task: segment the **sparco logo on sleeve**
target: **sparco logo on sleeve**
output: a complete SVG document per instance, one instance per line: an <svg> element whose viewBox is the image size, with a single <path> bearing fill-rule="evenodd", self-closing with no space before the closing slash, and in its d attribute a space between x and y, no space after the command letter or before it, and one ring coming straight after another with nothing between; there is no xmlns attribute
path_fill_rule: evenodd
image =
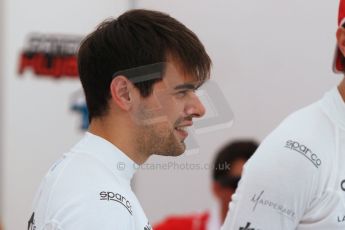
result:
<svg viewBox="0 0 345 230"><path fill-rule="evenodd" d="M103 191L101 192L100 193L100 200L113 201L117 202L123 205L128 211L132 216L132 208L130 203L125 197L118 193L116 193Z"/></svg>
<svg viewBox="0 0 345 230"><path fill-rule="evenodd" d="M322 162L320 158L307 147L304 145L296 141L288 140L286 143L285 147L295 151L299 153L305 157L317 168L320 166L321 166Z"/></svg>

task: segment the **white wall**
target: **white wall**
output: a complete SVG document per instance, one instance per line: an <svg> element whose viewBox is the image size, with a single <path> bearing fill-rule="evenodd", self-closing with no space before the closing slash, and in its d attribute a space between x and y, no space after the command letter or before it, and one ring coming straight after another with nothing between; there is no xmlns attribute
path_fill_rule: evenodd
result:
<svg viewBox="0 0 345 230"><path fill-rule="evenodd" d="M320 98L324 92L337 83L340 78L331 72L331 66L335 44L335 35L337 16L338 1L292 0L220 0L216 1L202 0L183 0L167 1L139 0L137 6L152 9L161 10L169 13L184 23L195 32L204 43L213 60L214 66L212 77L218 84L223 91L235 114L235 122L232 128L198 136L200 147L199 154L178 158L174 160L179 163L209 163L220 146L229 140L239 137L252 137L261 140L289 113ZM136 177L136 190L144 208L153 223L171 213L185 213L206 209L211 205L212 195L210 191L210 170L142 170ZM174 159L163 159L159 157L153 157L149 162L167 162Z"/></svg>
<svg viewBox="0 0 345 230"><path fill-rule="evenodd" d="M5 228L11 230L26 229L32 201L41 179L51 164L55 160L75 142L82 136L79 130L79 116L69 111L71 94L81 87L78 80L61 80L57 81L46 78L40 79L27 72L24 76L18 77L17 72L18 58L26 37L30 32L55 33L85 35L91 31L105 18L118 15L128 7L128 0L97 0L92 1L74 0L62 0L58 1L46 0L5 0L4 10L5 14L5 34L4 85L4 105L2 111L5 120L1 125L4 131L3 141L4 163L1 167L4 173L3 204Z"/></svg>

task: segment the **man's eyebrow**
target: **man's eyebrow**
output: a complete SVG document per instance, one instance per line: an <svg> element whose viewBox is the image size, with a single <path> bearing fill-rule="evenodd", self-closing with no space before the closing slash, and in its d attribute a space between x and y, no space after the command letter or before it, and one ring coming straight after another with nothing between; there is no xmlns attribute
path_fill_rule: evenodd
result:
<svg viewBox="0 0 345 230"><path fill-rule="evenodd" d="M178 85L174 87L174 90L179 90L186 89L195 90L199 87L197 85L190 83L186 83L184 84Z"/></svg>

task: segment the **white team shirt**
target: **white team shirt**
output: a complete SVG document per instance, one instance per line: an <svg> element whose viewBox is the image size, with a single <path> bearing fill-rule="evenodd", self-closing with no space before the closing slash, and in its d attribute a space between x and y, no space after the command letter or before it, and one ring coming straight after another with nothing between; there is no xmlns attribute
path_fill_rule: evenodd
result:
<svg viewBox="0 0 345 230"><path fill-rule="evenodd" d="M221 230L345 230L345 104L336 88L335 88L325 95L323 99L291 115L274 131L266 138L253 156L244 167L243 176L229 206L229 212Z"/></svg>
<svg viewBox="0 0 345 230"><path fill-rule="evenodd" d="M131 188L130 181L138 166L122 152L109 142L102 138L87 132L85 137L56 163L51 168L42 182L34 202L33 213L29 221L28 230L124 230L150 230L152 229L136 197Z"/></svg>

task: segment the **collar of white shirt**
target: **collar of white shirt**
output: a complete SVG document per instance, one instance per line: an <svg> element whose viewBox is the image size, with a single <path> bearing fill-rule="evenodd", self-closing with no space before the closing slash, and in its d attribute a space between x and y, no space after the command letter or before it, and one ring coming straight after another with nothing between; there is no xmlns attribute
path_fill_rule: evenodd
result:
<svg viewBox="0 0 345 230"><path fill-rule="evenodd" d="M134 174L139 167L139 166L124 153L114 145L105 139L99 136L93 134L87 131L84 138L77 144L72 148L72 152L76 152L85 153L95 158L103 164L108 168L115 174L122 177L130 182Z"/></svg>

